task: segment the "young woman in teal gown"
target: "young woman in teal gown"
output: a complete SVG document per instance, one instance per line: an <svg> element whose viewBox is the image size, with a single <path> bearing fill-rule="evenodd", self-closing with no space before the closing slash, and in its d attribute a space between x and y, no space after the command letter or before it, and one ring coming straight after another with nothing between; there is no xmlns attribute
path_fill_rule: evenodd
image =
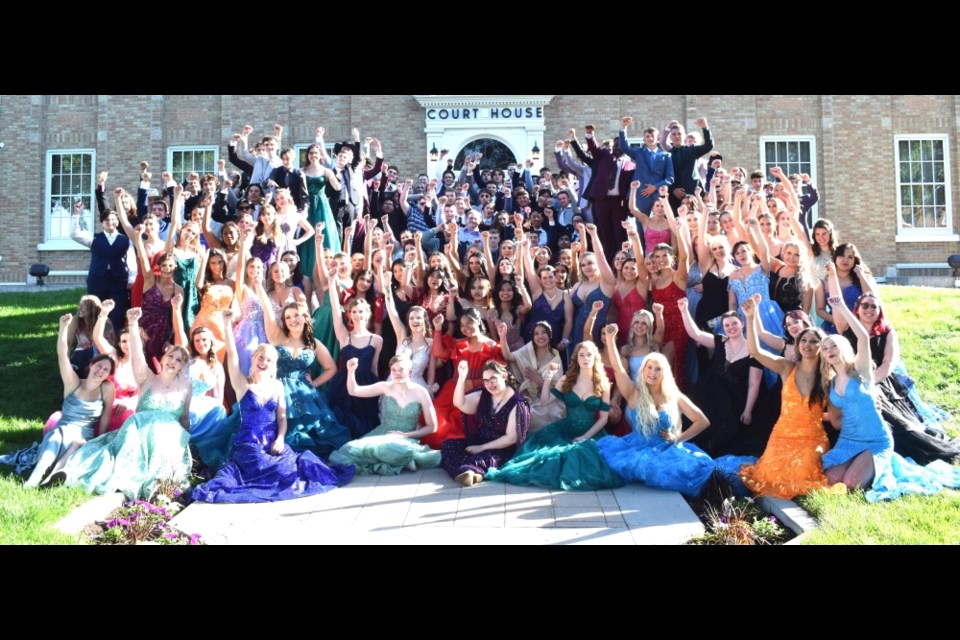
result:
<svg viewBox="0 0 960 640"><path fill-rule="evenodd" d="M191 384L182 374L189 360L189 353L181 346L170 346L160 361L160 373L152 373L146 362L139 330L140 308L134 308L127 311L134 374L141 389L138 411L128 419L119 430L107 433L87 442L68 461L62 471L67 486L78 486L91 493L103 494L120 491L129 499L148 499L154 494L161 482L172 482L186 488L192 463L189 448L190 407L193 393Z"/></svg>
<svg viewBox="0 0 960 640"><path fill-rule="evenodd" d="M326 194L327 186L337 191L341 190L341 185L335 173L321 164L322 150L318 144L312 144L307 150L308 165L303 170L309 198L308 220L319 235L322 229L316 227L321 222L327 229L335 229L336 227ZM340 241L335 232L317 242L305 242L299 245L302 270L304 274L312 274L316 261L322 254L321 247L329 249L334 253L340 252Z"/></svg>
<svg viewBox="0 0 960 640"><path fill-rule="evenodd" d="M541 399L542 404L560 399L566 407L566 417L530 435L509 462L487 473L487 479L519 484L567 490L594 490L623 486L623 481L603 460L597 447L597 439L604 435L610 408L610 385L603 367L599 351L593 342L582 342L573 350L568 373L559 379L556 388L552 388L552 380L560 370L559 365L551 364L546 372Z"/></svg>
<svg viewBox="0 0 960 640"><path fill-rule="evenodd" d="M305 303L292 302L283 307L279 318L274 317L273 308L263 287L258 282L257 293L263 311L268 342L278 350L277 374L284 386L287 415L287 427L286 442L296 451L309 450L324 458L351 439L349 430L338 421L325 396L317 389L336 374L337 367L325 346L313 337L309 314ZM316 362L323 372L315 378L310 375Z"/></svg>
<svg viewBox="0 0 960 640"><path fill-rule="evenodd" d="M349 442L330 455L331 463L356 465L359 474L399 475L404 469L434 468L440 465L441 453L419 443L419 439L437 430L437 420L431 397L427 389L412 379L413 363L407 353L393 357L390 361L391 381L358 386L355 373L359 365L359 358L352 358L347 361L347 392L353 397L383 398L383 413L380 425L361 438ZM426 425L417 424L422 414Z"/></svg>

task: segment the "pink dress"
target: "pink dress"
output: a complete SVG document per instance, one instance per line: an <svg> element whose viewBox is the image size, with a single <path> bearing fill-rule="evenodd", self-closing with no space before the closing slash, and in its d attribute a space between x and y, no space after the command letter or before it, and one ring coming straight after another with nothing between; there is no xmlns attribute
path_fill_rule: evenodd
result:
<svg viewBox="0 0 960 640"><path fill-rule="evenodd" d="M648 224L644 229L645 251L649 255L657 244L665 244L670 245L671 239L671 233L669 229L663 230L652 230Z"/></svg>
<svg viewBox="0 0 960 640"><path fill-rule="evenodd" d="M638 311L646 308L646 301L634 285L625 297L621 297L619 286L616 289L612 299L612 303L618 310L618 317L617 321L618 331L618 344L622 345L627 343L633 315Z"/></svg>

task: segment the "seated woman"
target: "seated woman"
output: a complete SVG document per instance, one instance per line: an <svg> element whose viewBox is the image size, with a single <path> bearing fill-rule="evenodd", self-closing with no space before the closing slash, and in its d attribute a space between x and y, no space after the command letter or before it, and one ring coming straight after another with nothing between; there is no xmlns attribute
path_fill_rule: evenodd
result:
<svg viewBox="0 0 960 640"><path fill-rule="evenodd" d="M478 310L467 308L460 320L460 329L465 337L461 340L455 340L450 336L442 334L444 319L440 316L434 317L433 356L445 360L450 360L455 364L467 362L466 380L462 383L468 393L480 387L483 367L490 360L502 361L500 346L484 334L484 322ZM446 382L435 397L434 404L438 419L438 428L436 432L422 439L422 443L439 450L445 440L462 438L466 428L466 423L471 422L472 418L463 418L454 401L456 390L460 382L451 379ZM471 425L471 430L475 431L477 427Z"/></svg>
<svg viewBox="0 0 960 640"><path fill-rule="evenodd" d="M117 430L135 412L139 399L139 387L134 376L130 352L129 328L120 329L116 347L105 337L105 329L109 321L107 316L114 307L114 300L105 300L101 307L101 311L93 331L93 342L100 354L110 355L114 360L116 365L112 380L115 389L114 400L110 411L110 421L107 431ZM99 431L96 435L102 435Z"/></svg>
<svg viewBox="0 0 960 640"><path fill-rule="evenodd" d="M120 491L129 499L147 499L153 495L161 482L172 482L186 488L191 465L189 446L189 413L193 387L181 376L189 358L187 351L181 346L170 346L160 361L160 374L153 373L147 365L139 332L140 308L127 310L127 321L130 329L131 357L135 376L141 390L138 412L130 417L119 430L107 433L87 442L67 462L62 471L67 486L78 486L90 493L102 494Z"/></svg>
<svg viewBox="0 0 960 640"><path fill-rule="evenodd" d="M830 335L821 344L824 385L829 385L830 406L834 425L840 424L840 436L834 448L822 456L823 467L829 483L845 485L849 489L865 488L865 498L871 502L894 498L907 493L934 494L946 487L960 487L960 469L938 460L923 467L909 461L893 451L893 440L889 427L885 424L875 403L871 354L868 333L839 297L830 297L829 301L835 314L842 315L858 340L857 354L844 336ZM836 414L837 409L842 413L842 421Z"/></svg>
<svg viewBox="0 0 960 640"><path fill-rule="evenodd" d="M67 329L68 344L72 345L76 340L76 345L70 355L70 362L80 378L86 378L88 374L89 361L96 355L92 332L96 321L100 314L101 306L101 300L95 295L85 295L80 298L76 313ZM111 322L111 327L115 330Z"/></svg>
<svg viewBox="0 0 960 640"><path fill-rule="evenodd" d="M640 482L649 486L677 491L694 498L700 495L711 476L718 468L715 462L703 451L688 441L711 425L702 411L680 392L672 375L668 359L660 353L651 353L645 359L636 385L628 376L619 358L613 357L617 384L627 402L627 416L634 430L625 437L608 436L599 440L596 446L606 465L627 482ZM609 354L616 355L617 326L610 324L604 331L604 341ZM681 432L681 413L692 423L686 431Z"/></svg>
<svg viewBox="0 0 960 640"><path fill-rule="evenodd" d="M783 337L765 331L761 325L759 332L759 338L762 343L779 353L781 357L794 362L799 361L799 354L796 347L796 338L806 329L815 326L808 314L803 311L790 311L785 314L783 322Z"/></svg>
<svg viewBox="0 0 960 640"><path fill-rule="evenodd" d="M253 354L253 365L248 377L240 371L238 354L233 341L228 339L226 343L226 362L230 372L230 381L239 400L241 425L235 437L230 459L210 481L196 487L191 494L194 500L215 503L246 503L280 501L322 493L348 483L354 475L354 468L326 464L310 451L295 453L285 441L287 411L284 385L276 380L278 356L275 348L269 344L260 345ZM228 310L224 315L228 334L231 324Z"/></svg>
<svg viewBox="0 0 960 640"><path fill-rule="evenodd" d="M308 450L321 457L325 457L351 439L349 429L341 424L318 388L336 374L337 368L325 346L314 338L305 304L294 302L283 307L280 318L274 318L272 307L262 286L257 283L257 295L263 308L267 335L270 344L278 350L277 375L284 387L287 416L286 423L286 443L296 451ZM311 379L310 372L316 362L322 368L322 375Z"/></svg>
<svg viewBox="0 0 960 640"><path fill-rule="evenodd" d="M693 442L714 458L726 455L758 456L763 452L779 410L774 394L766 392L762 385L763 367L747 350L747 342L740 317L734 310L721 315L724 335L716 335L700 330L690 315L685 299L680 299L678 303L687 333L698 345L714 349L709 370L701 372L697 385L690 392L690 399L703 409L711 424L710 431L693 438Z"/></svg>
<svg viewBox="0 0 960 640"><path fill-rule="evenodd" d="M174 344L185 347L189 343L190 359L188 365L188 374L193 390L190 411L190 430L191 444L203 462L213 469L217 469L225 462L230 442L236 430L226 420L226 410L223 404L225 377L224 369L218 358L217 348L224 343L217 339L213 331L206 325L194 326L188 340L182 324L182 313L183 295L175 294L171 301L173 312ZM218 323L222 328L222 310Z"/></svg>
<svg viewBox="0 0 960 640"><path fill-rule="evenodd" d="M754 463L741 467L740 474L744 485L755 495L790 499L827 486L827 479L823 472L821 458L829 448L829 441L823 426L823 414L828 400L822 386L820 363L820 347L825 334L810 324L798 332L795 339L796 358L771 355L760 349L758 339L762 333L756 310L757 298L746 299L743 309L749 324L747 335L750 355L782 378L781 411L761 457Z"/></svg>
<svg viewBox="0 0 960 640"><path fill-rule="evenodd" d="M465 385L468 380L470 366L467 360L460 360L458 367L458 374L453 400L454 404L465 418L463 424L465 438L445 440L441 448L441 466L459 483L467 487L482 482L489 469L503 465L513 454L526 438L529 422L529 407L521 394L509 386L510 374L502 363L489 361L481 368L483 390L465 395Z"/></svg>
<svg viewBox="0 0 960 640"><path fill-rule="evenodd" d="M399 475L404 468L415 472L419 468L434 468L440 465L441 453L421 444L417 440L436 431L436 416L430 394L411 378L413 363L407 355L396 355L390 361L391 381L362 386L356 383L355 372L359 365L357 357L347 361L347 391L353 397L384 397L382 424L361 438L347 443L330 455L331 463L356 465L359 474ZM422 414L426 425L421 427L418 422Z"/></svg>
<svg viewBox="0 0 960 640"><path fill-rule="evenodd" d="M890 428L894 439L894 451L923 465L936 460L942 460L951 463L960 461L960 441L950 439L940 431L926 425L911 399L907 390L895 373L900 361L897 333L885 319L881 302L877 294L867 293L859 297L854 306L854 314L868 331L871 356L874 367L872 381L878 390L877 399L882 418ZM856 353L858 349L856 337L841 314L834 314L837 331L848 340ZM829 264L826 268L831 291L836 292L840 291L836 278L836 270Z"/></svg>
<svg viewBox="0 0 960 640"><path fill-rule="evenodd" d="M57 345L58 364L63 385L63 403L60 417L56 427L46 433L40 443L0 458L0 463L13 467L17 473L32 472L24 483L24 487L38 487L46 477L53 479L54 472L59 471L66 462L67 456L88 440L93 439L95 425L101 433L107 430L110 420L110 407L114 399L114 387L108 378L114 373L114 362L108 354L101 354L90 359L88 364L89 376L83 380L78 376L70 361L68 332L74 317L69 313L61 316Z"/></svg>
<svg viewBox="0 0 960 640"><path fill-rule="evenodd" d="M505 361L511 363L516 371L520 371L520 383L519 390L530 406L530 421L529 432L534 432L551 423L563 418L563 409L558 403L550 402L543 404L540 400L546 374L552 364L561 365L560 353L552 347L553 331L550 324L545 321L539 321L533 327L532 340L516 351L512 351L508 343L507 336L509 329L505 323L500 322L496 325L500 338L501 351Z"/></svg>
<svg viewBox="0 0 960 640"><path fill-rule="evenodd" d="M519 484L567 490L594 490L622 486L623 480L604 463L597 448L596 439L603 436L610 408L610 385L602 365L599 351L594 343L585 341L579 344L572 353L570 369L565 376L559 378L556 390L551 388L551 381L559 370L559 365L550 366L546 373L541 402L547 403L552 394L566 405L566 417L531 435L507 463L488 472L487 479Z"/></svg>

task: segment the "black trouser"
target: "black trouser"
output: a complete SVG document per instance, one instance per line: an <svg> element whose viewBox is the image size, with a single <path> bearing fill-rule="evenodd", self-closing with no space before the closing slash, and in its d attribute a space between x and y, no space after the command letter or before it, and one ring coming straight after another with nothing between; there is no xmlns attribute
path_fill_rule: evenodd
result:
<svg viewBox="0 0 960 640"><path fill-rule="evenodd" d="M342 241L343 237L344 229L353 224L356 208L355 206L347 200L334 200L331 202L332 210L332 214L337 227L338 236ZM344 248L344 251L349 251L349 248Z"/></svg>
<svg viewBox="0 0 960 640"><path fill-rule="evenodd" d="M126 275L124 272L122 281L116 278L111 278L109 274L103 277L97 277L92 274L88 276L87 285L88 294L97 296L102 301L108 299L114 300L115 306L108 316L113 326L115 332L119 332L125 322L125 316L129 300Z"/></svg>

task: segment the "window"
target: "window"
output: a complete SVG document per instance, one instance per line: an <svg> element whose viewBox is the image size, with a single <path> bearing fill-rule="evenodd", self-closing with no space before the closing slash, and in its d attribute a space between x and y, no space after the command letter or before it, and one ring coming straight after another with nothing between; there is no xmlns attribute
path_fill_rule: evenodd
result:
<svg viewBox="0 0 960 640"><path fill-rule="evenodd" d="M807 173L818 187L816 167L816 140L814 136L761 136L760 141L760 161L767 180L774 183L778 182L770 173L771 168L778 166L783 170L786 175ZM816 204L807 214L809 225L818 218Z"/></svg>
<svg viewBox="0 0 960 640"><path fill-rule="evenodd" d="M945 236L952 234L952 215L950 186L950 173L948 137L944 135L918 135L914 136L894 136L897 179L898 240L904 240Z"/></svg>
<svg viewBox="0 0 960 640"><path fill-rule="evenodd" d="M169 147L167 153L167 165L172 173L173 180L179 183L183 183L191 171L199 174L201 178L207 173L216 175L219 147L215 146Z"/></svg>
<svg viewBox="0 0 960 640"><path fill-rule="evenodd" d="M309 143L305 144L299 144L293 145L296 155L294 162L294 166L297 168L302 168L308 166L307 152L308 148L314 143ZM324 146L328 157L332 160L334 155L333 152L334 143L325 143Z"/></svg>
<svg viewBox="0 0 960 640"><path fill-rule="evenodd" d="M73 150L49 150L46 154L45 242L38 246L38 250L86 250L86 248L70 239L71 223L71 212L77 201L83 202L85 212L81 219L86 223L86 228L92 232L96 231L94 191L95 177L95 149L75 149Z"/></svg>

